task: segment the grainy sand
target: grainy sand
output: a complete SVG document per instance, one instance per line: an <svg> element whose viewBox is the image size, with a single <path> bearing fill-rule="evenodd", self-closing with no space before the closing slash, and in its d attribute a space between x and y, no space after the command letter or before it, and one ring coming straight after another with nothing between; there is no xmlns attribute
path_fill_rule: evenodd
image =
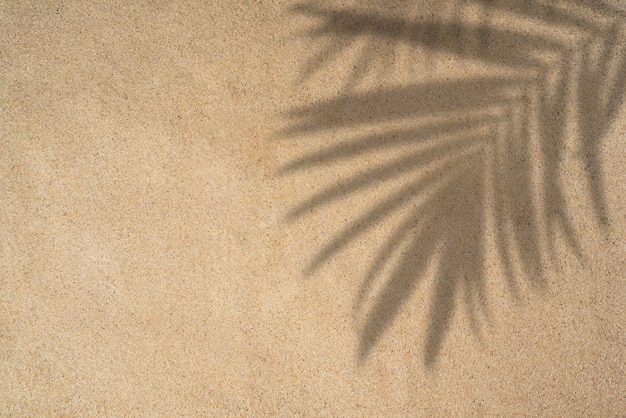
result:
<svg viewBox="0 0 626 418"><path fill-rule="evenodd" d="M221 0L204 2L48 2L4 1L0 8L0 416L622 416L626 410L625 352L626 234L626 13L571 0L558 7L502 0L455 2L262 2Z"/></svg>

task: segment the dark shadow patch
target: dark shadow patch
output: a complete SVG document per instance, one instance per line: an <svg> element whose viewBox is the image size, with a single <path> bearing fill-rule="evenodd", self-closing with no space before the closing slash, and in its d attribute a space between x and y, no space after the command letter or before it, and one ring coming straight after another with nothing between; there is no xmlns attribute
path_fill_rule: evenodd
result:
<svg viewBox="0 0 626 418"><path fill-rule="evenodd" d="M424 348L424 365L429 369L435 364L456 309L457 299L463 299L471 327L478 333L480 320L489 318L484 262L487 222L491 221L496 227L493 239L512 297L520 299L521 281L538 290L546 288L545 269L557 265L553 248L561 239L581 261L584 253L565 200L566 192L561 176L572 123L578 126L576 145L585 167L594 216L601 226L608 222L599 155L601 143L622 104L626 78L624 13L596 2L577 0L555 4L536 1L471 0L457 4L483 7L482 21L445 21L423 17L414 19L349 9L330 9L307 3L294 7L293 12L310 16L320 24L306 35L325 41L319 53L304 66L303 79L325 69L329 62L364 36L371 41L357 59L345 89L336 97L289 111L290 126L280 134L290 138L345 129L347 140L288 162L278 171L282 176L330 164L357 161L367 155L392 149L405 150L402 154L343 179L308 198L290 211L289 219L299 218L336 200L363 193L370 187L403 178L403 184L356 218L324 245L306 270L309 275L368 230L385 221L393 212L404 209L408 212L378 250L358 292L354 312L362 312L371 293L374 281L397 256L382 290L372 297L372 306L367 309L359 340L358 359L364 361L435 262L429 322ZM364 92L352 91L366 74L377 70L380 39L393 45L401 43L507 69L512 75L485 75L379 88ZM551 30L533 31L502 27L490 21L495 12L504 12L521 19L530 19L545 29L562 29L580 34L577 43L550 34ZM350 129L372 127L377 133L350 137Z"/></svg>

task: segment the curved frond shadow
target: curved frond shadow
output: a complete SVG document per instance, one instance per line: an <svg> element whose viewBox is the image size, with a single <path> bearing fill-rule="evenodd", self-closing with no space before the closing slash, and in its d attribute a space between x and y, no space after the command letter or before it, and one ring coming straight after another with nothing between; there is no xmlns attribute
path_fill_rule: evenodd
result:
<svg viewBox="0 0 626 418"><path fill-rule="evenodd" d="M428 369L434 365L460 298L464 301L470 324L478 333L480 320L490 318L485 278L485 246L492 241L512 295L519 300L521 281L536 289L545 288L545 270L557 262L553 249L560 239L582 260L583 248L569 212L562 174L565 150L574 148L583 164L595 219L600 226L608 223L599 153L602 140L621 106L626 85L626 32L623 12L597 2L574 0L557 2L502 0L452 1L453 18L443 18L417 4L405 1L378 11L321 7L312 2L298 5L292 12L313 18L319 25L306 34L322 44L320 52L304 65L303 78L325 71L345 51L367 39L344 88L337 96L289 111L290 126L281 133L287 137L345 131L346 140L288 162L279 171L284 176L316 167L348 163L378 152L398 149L397 155L364 171L342 179L296 205L287 216L294 220L338 200L362 194L379 183L399 181L386 197L358 216L321 248L306 271L310 274L397 210L405 209L406 215L381 244L356 296L355 312L367 311L361 329L358 357L363 362L434 264L429 326L424 347L424 364ZM394 64L379 58L381 47L407 45L429 53L444 53L502 70L471 75L376 88L364 91L356 89L367 74L388 71ZM381 290L372 295L373 284L388 266L390 272ZM499 13L510 17L509 21L531 22L527 28L503 26ZM350 135L351 129L367 126L376 132L365 135ZM488 234L487 224L495 225L494 234ZM467 19L464 10L470 10L475 18ZM423 53L416 60L429 58Z"/></svg>

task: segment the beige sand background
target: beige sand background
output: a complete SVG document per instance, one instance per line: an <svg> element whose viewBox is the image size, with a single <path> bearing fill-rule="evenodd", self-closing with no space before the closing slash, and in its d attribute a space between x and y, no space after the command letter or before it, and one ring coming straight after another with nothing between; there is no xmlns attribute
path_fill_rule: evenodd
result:
<svg viewBox="0 0 626 418"><path fill-rule="evenodd" d="M376 96L366 102L348 101L360 94L424 82L511 73L511 47L545 63L552 87L565 77L560 63L573 59L571 81L578 86L605 77L603 95L620 90L624 37L610 38L572 21L546 20L548 9L517 10L514 2L499 1L487 14L477 2L420 2L312 3L297 10L290 1L0 2L0 226L0 416L496 416L623 416L625 409L626 147L626 108L619 102L610 116L599 105L586 108L594 117L586 121L568 105L564 151L556 163L567 209L560 209L573 226L585 258L578 258L559 232L552 240L541 226L539 240L510 253L520 294L514 299L494 244L448 253L439 245L413 276L424 276L419 285L384 286L395 265L411 271L411 254L382 270L366 298L358 299L359 288L377 255L404 215L394 212L376 221L345 247L338 248L309 275L306 268L325 246L396 187L373 176L373 185L312 206L291 221L288 214L306 199L356 173L367 172L407 152L389 146L342 161L319 161L284 174L281 168L309 155L388 125L411 125L411 115L398 121L384 113L395 106ZM536 53L515 37L508 46L487 45L496 52L473 54L472 37L450 43L450 26L425 44L418 35L394 37L394 22L481 22L487 15L490 27L559 40L565 49ZM473 322L467 294L459 291L447 300L436 292L437 260L457 266L453 273L485 284L479 292L489 311ZM594 62L601 62L602 41L615 48L605 72L584 80L579 62L589 51L580 47L589 39L599 39ZM556 258L545 258L544 284L533 289L523 274L524 251L536 245ZM578 2L561 2L561 10L602 27L620 15ZM576 145L586 124L599 121L607 127L590 136L597 145L597 167L586 166ZM425 99L433 109L483 91L488 97L498 87L489 83L440 98L434 89ZM587 178L601 176L609 225L601 228ZM429 328L446 335L440 348L432 348L428 362ZM551 153L530 164L533 177L550 165ZM484 258L486 269L474 277L463 274ZM415 104L414 90L399 90L397 96ZM498 220L487 222L485 237L494 237ZM297 115L289 111L317 103L320 107ZM367 357L359 358L359 341L369 347ZM463 218L454 202L451 224ZM526 76L536 75L536 68L514 70ZM539 197L539 210L553 210ZM438 238L437 222L427 236ZM543 139L534 125L533 142ZM323 51L338 45L336 56ZM369 322L374 334L363 337ZM319 36L305 30L320 27ZM310 116L312 129L302 128ZM576 103L575 94L562 103Z"/></svg>

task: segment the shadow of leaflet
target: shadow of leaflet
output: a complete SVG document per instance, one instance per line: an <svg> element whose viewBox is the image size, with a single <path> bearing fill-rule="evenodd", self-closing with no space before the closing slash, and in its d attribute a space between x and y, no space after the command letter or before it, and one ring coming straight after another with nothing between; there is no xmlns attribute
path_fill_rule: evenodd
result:
<svg viewBox="0 0 626 418"><path fill-rule="evenodd" d="M363 362L431 267L436 262L429 323L424 350L424 365L430 369L435 363L455 310L456 298L463 297L471 327L479 333L479 313L489 319L484 267L487 220L496 226L494 241L512 296L520 299L519 280L526 280L535 290L546 287L544 270L556 261L550 249L561 236L580 259L583 253L565 201L565 187L559 177L571 123L578 125L577 147L586 168L594 215L601 225L607 221L599 156L600 143L622 103L626 70L622 12L601 5L580 0L551 5L538 2L479 0L471 2L484 8L484 19L478 22L430 20L388 17L382 14L348 9L327 9L308 3L297 6L293 11L315 17L321 24L308 35L326 40L323 50L304 66L305 77L321 70L365 34L370 40L380 38L511 69L515 76L490 75L426 82L355 92L351 90L375 66L377 50L366 45L344 90L338 97L290 111L291 126L282 133L288 137L366 126L377 128L378 133L355 137L294 160L279 169L283 175L326 164L354 161L371 153L397 148L401 155L344 179L303 201L287 215L292 220L337 200L363 193L376 184L410 176L408 180L349 224L321 249L306 271L310 274L361 235L404 207L409 212L379 249L356 297L355 312L363 309L375 281L395 255L396 260L382 290L378 292L362 326L358 356ZM490 21L495 10L538 21L545 26L577 31L577 42L554 35L504 28Z"/></svg>

